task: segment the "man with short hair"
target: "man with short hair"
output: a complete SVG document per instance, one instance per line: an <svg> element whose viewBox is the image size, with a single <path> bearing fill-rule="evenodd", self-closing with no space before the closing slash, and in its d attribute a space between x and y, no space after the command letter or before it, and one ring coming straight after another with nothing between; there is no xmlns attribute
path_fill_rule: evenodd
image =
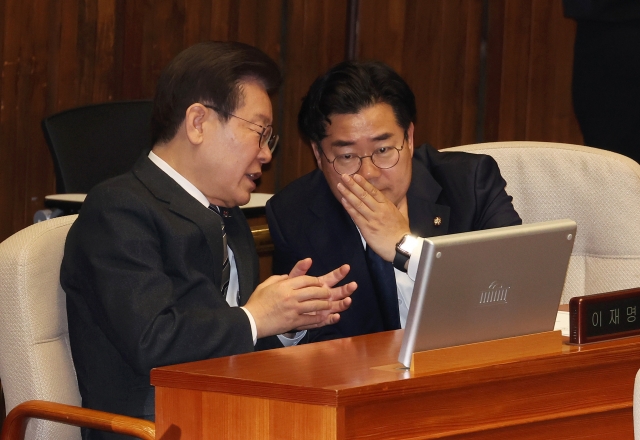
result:
<svg viewBox="0 0 640 440"><path fill-rule="evenodd" d="M420 237L425 237L521 224L496 163L491 157L458 152L440 153L427 144L414 148L415 98L406 82L388 66L377 62L344 62L332 68L312 84L299 113L298 125L302 135L311 143L318 169L293 182L267 202L267 215L274 246L274 273L287 273L301 256L310 256L314 262L310 275L349 263L351 270L342 282L357 281L358 289L352 296L352 303L337 325L310 331L310 341L339 338L401 328L405 325L419 259Z"/></svg>
<svg viewBox="0 0 640 440"><path fill-rule="evenodd" d="M160 75L154 102L152 121L153 150L138 161L132 171L96 186L88 195L79 216L68 233L60 280L66 293L70 340L83 406L136 417L154 419L154 392L149 382L150 370L155 367L296 344L308 329L338 322L339 314L349 306L355 282L333 288L350 270L346 265L317 277L305 276L312 260L303 258L285 275L271 277L258 286L258 259L251 232L239 206L248 203L263 164L270 162L277 138L273 133L270 93L277 88L281 80L277 65L257 48L238 43L207 42L194 45L178 55ZM122 438L97 431L84 433L89 439Z"/></svg>

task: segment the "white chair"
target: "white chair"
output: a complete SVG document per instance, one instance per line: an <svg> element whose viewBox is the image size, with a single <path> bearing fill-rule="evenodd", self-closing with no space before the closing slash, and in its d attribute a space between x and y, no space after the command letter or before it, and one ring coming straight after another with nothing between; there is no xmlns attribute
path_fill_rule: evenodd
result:
<svg viewBox="0 0 640 440"><path fill-rule="evenodd" d="M66 314L66 298L59 282L60 267L67 233L76 216L68 216L45 221L31 226L15 234L0 244L0 376L5 396L6 408L9 413L3 427L1 440L20 438L24 433L24 425L29 417L37 418L27 424L26 438L39 440L80 439L80 429L76 426L84 426L131 435L150 440L154 438L155 425L148 421L80 408L81 401L70 350ZM40 419L61 421L65 424L54 423Z"/></svg>
<svg viewBox="0 0 640 440"><path fill-rule="evenodd" d="M513 198L514 207L525 223L530 223L563 218L569 218L577 221L578 229L561 302L568 303L571 297L632 288L640 286L640 165L627 157L607 151L583 146L544 142L521 141L517 142L499 142L469 145L445 149L440 151L463 151L490 155L496 160L507 183L507 191Z"/></svg>

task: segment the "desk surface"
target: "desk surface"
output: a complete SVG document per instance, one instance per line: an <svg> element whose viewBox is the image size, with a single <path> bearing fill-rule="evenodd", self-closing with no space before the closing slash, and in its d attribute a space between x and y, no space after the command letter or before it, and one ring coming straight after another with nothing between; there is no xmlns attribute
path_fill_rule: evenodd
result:
<svg viewBox="0 0 640 440"><path fill-rule="evenodd" d="M54 195L49 195L45 196L45 200L51 203L59 202L68 203L82 204L86 198L86 194L58 194ZM252 192L250 202L240 208L244 209L259 208L264 208L267 202L274 194L260 193L253 193Z"/></svg>
<svg viewBox="0 0 640 440"><path fill-rule="evenodd" d="M640 367L640 337L581 346L559 345L557 352L490 365L483 365L418 374L397 368L396 360L402 337L402 330L359 337L215 359L154 369L151 374L152 384L156 386L156 421L160 434L172 426L181 426L185 439L207 436L202 430L190 434L186 414L200 413L204 419L214 418L216 424L230 424L224 409L230 398L243 402L287 402L288 411L303 406L305 417L310 417L311 408L324 408L320 420L333 420L326 432L307 438L497 438L566 438L570 433L572 438L627 438L633 430L631 414L634 376ZM274 436L280 413L271 404L266 423L271 430L261 438L294 438L300 434L285 430ZM246 414L257 421L262 412ZM210 404L218 408L215 415L208 410ZM196 399L197 405L185 404L191 399ZM327 415L328 407L335 410Z"/></svg>
<svg viewBox="0 0 640 440"><path fill-rule="evenodd" d="M49 195L45 196L44 205L48 208L58 208L66 211L69 213L77 213L81 207L86 197L86 194L58 194L54 195ZM245 205L241 206L246 217L249 218L254 218L264 216L266 203L273 194L261 193L252 193L250 201Z"/></svg>

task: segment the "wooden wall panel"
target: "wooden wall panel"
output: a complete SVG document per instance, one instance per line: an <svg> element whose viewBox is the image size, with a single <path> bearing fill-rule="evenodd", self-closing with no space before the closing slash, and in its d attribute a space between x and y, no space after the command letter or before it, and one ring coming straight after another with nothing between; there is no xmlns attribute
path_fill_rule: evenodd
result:
<svg viewBox="0 0 640 440"><path fill-rule="evenodd" d="M53 174L50 160L45 159L48 155L48 151L41 141L42 137L39 128L39 116L44 113L46 107L47 61L48 17L44 14L34 14L27 4L22 5L27 8L26 17L29 28L29 38L22 40L21 67L17 90L17 107L16 132L20 147L18 151L24 154L25 168L20 171L23 179L22 190L22 198L27 202L27 209L23 216L24 221L31 222L35 211L42 205L43 195L51 192L53 181ZM45 0L41 1L43 8L46 4Z"/></svg>
<svg viewBox="0 0 640 440"><path fill-rule="evenodd" d="M378 60L387 63L402 75L404 63L403 47L405 43L405 32L408 34L416 30L415 23L407 23L407 15L413 4L408 0L373 0L360 2L359 32L357 57L361 60ZM427 2L422 2L427 8L432 5L441 3Z"/></svg>
<svg viewBox="0 0 640 440"><path fill-rule="evenodd" d="M582 138L573 111L571 100L571 79L575 22L563 17L562 3L549 0L491 0L489 4L488 22L487 97L485 140L490 141L519 140L532 140L562 142L581 144Z"/></svg>
<svg viewBox="0 0 640 440"><path fill-rule="evenodd" d="M2 224L2 234L13 230L15 221L13 215L16 209L14 201L17 194L12 183L17 180L17 171L20 167L22 161L19 157L15 148L15 131L8 128L15 125L14 115L10 115L5 112L0 112L0 164L5 164L0 175L0 183L4 190L0 196L0 203L9 215ZM15 94L12 90L16 84L19 53L15 44L5 48L3 44L3 59L2 74L0 78L2 82L2 107L15 106ZM4 32L11 32L15 28L6 20L16 19L17 12L7 7L4 16Z"/></svg>
<svg viewBox="0 0 640 440"><path fill-rule="evenodd" d="M417 108L416 143L429 142L435 146L441 148L475 142L480 62L480 51L482 20L482 0L421 1L417 0L377 0L361 2L359 50L358 57L363 60L374 59L386 62L399 72L411 86L416 96Z"/></svg>
<svg viewBox="0 0 640 440"><path fill-rule="evenodd" d="M0 221L0 237L4 238L29 223L35 210L41 205L43 194L53 192L53 182L52 165L46 149L40 140L39 126L40 118L45 109L47 76L46 69L48 27L47 2L39 1L37 6L41 7L42 13L34 13L34 5L27 2L4 2L4 32L2 36L3 53L0 119L0 164L1 184L0 208L3 214Z"/></svg>
<svg viewBox="0 0 640 440"><path fill-rule="evenodd" d="M283 90L281 137L281 143L276 154L278 160L276 173L278 177L277 188L281 188L292 181L315 168L315 161L310 147L300 140L297 128L297 116L301 102L312 82L333 65L345 59L345 55L347 4L347 0L297 0L288 2L288 8L286 12L287 22L284 53L284 70L285 82Z"/></svg>
<svg viewBox="0 0 640 440"><path fill-rule="evenodd" d="M530 88L529 122L527 135L533 139L581 144L583 140L573 110L571 91L575 29L575 21L564 17L560 3L536 0L533 4L531 28L533 39L530 64L532 74Z"/></svg>
<svg viewBox="0 0 640 440"><path fill-rule="evenodd" d="M23 208L15 205L18 198L19 188L14 188L14 182L18 181L19 170L24 161L19 157L16 146L16 134L13 128L16 124L15 111L10 112L3 109L15 109L16 105L15 88L17 81L18 60L20 56L17 32L21 30L15 19L21 18L18 5L6 5L3 9L3 37L8 33L12 38L3 38L2 44L3 54L2 75L0 75L1 86L0 127L0 187L0 207L6 215L0 216L0 237L4 238L17 229L18 225L24 224L21 217L17 222L15 217L22 216Z"/></svg>

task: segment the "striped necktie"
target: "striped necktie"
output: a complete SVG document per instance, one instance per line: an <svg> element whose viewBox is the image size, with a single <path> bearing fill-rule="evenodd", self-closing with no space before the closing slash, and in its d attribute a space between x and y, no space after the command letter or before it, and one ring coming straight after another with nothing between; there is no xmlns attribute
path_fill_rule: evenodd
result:
<svg viewBox="0 0 640 440"><path fill-rule="evenodd" d="M221 291L224 298L226 299L226 296L230 278L230 265L228 255L227 244L227 240L224 221L224 216L222 215L221 208L215 205L210 205L209 208L218 215L219 215L221 220L221 224L223 247L223 254L222 281Z"/></svg>

